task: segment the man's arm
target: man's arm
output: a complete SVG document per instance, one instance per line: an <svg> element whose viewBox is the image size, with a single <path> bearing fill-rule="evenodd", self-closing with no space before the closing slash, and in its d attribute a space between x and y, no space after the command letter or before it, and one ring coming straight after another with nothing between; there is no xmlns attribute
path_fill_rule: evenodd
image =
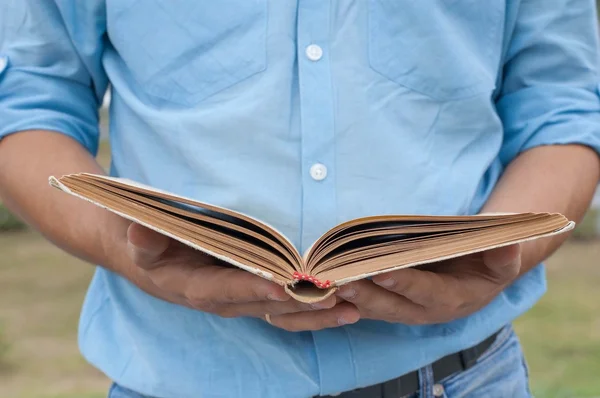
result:
<svg viewBox="0 0 600 398"><path fill-rule="evenodd" d="M80 6L81 13L74 19L75 8L60 7L53 1L33 1L7 0L0 2L0 56L3 60L0 70L0 194L4 202L15 212L53 241L70 252L88 261L107 261L99 247L98 226L102 223L101 212L85 204L61 197L48 186L49 173L60 175L67 172L84 171L103 172L92 156L97 150L99 136L98 121L98 107L107 86L107 79L101 67L100 57L103 50L102 29L95 21L103 15L103 1L91 0ZM80 26L66 26L65 20L77 21ZM78 45L92 50L84 54L79 50ZM78 36L74 39L69 32L77 29Z"/></svg>
<svg viewBox="0 0 600 398"><path fill-rule="evenodd" d="M577 222L581 221L589 207L600 178L600 159L596 152L587 147L576 145L568 146L546 146L535 148L523 153L510 164L481 212L558 212ZM532 241L523 244L522 250L520 276L550 256L567 238L570 234L561 234L556 236Z"/></svg>
<svg viewBox="0 0 600 398"><path fill-rule="evenodd" d="M598 65L598 37L595 0L520 0L512 38L507 49L498 98L496 105L504 126L504 138L499 157L506 169L484 208L483 212L532 211L561 213L578 222L588 207L599 178L600 128L600 107ZM362 317L386 320L392 322L427 324L450 321L473 313L489 303L518 277L549 256L567 237L563 236L498 249L415 269L407 269L373 277L373 283L362 281L346 286L338 294L358 306Z"/></svg>
<svg viewBox="0 0 600 398"><path fill-rule="evenodd" d="M40 130L31 130L12 134L0 141L0 196L6 206L57 246L69 253L91 264L98 264L129 279L145 291L153 295L181 305L194 306L174 294L167 295L155 285L146 273L144 267L146 261L134 261L133 256L140 258L141 254L132 253L128 248L129 241L128 232L131 222L96 206L63 193L48 184L48 177L81 172L104 174L104 171L87 150L75 140L62 133ZM142 235L140 245L157 247L165 241L147 230L135 236ZM284 294L278 289L272 293L270 284L260 287L267 290L266 294ZM198 255L198 262L211 263Z"/></svg>
<svg viewBox="0 0 600 398"><path fill-rule="evenodd" d="M599 175L598 155L600 151L599 42L596 0L522 0L519 5L518 14L511 41L507 46L499 94L496 105L504 126L505 138L499 155L506 168L503 176L482 211L554 211L563 213L572 220L580 221L588 207L598 183ZM552 239L545 239L524 245L521 274L545 259L569 236L562 235Z"/></svg>
<svg viewBox="0 0 600 398"><path fill-rule="evenodd" d="M128 270L117 264L128 264L114 254L123 253L128 225L126 220L89 203L64 194L48 185L48 176L53 175L58 176L76 172L105 173L91 154L75 140L61 133L33 130L12 134L0 141L0 196L7 207L13 211L52 242L72 254L92 264L99 264L129 277L138 277L130 266Z"/></svg>
<svg viewBox="0 0 600 398"><path fill-rule="evenodd" d="M407 269L376 276L372 282L362 281L346 286L338 294L358 306L362 317L411 324L425 324L446 322L469 315L489 303L508 285L552 254L569 235L562 234L551 238L545 238L448 261L417 269ZM595 151L579 145L565 146L545 146L532 149L521 154L510 164L482 212L560 212L571 220L580 221L588 208L600 177L600 159Z"/></svg>
<svg viewBox="0 0 600 398"><path fill-rule="evenodd" d="M0 56L5 60L0 67L0 197L11 209L62 249L91 263L100 265L125 277L147 292L161 299L180 305L228 317L249 316L262 317L267 313L276 315L285 314L291 322L279 326L293 330L315 330L358 321L358 310L348 302L334 307L336 299L331 297L314 308L291 299L280 286L244 271L222 266L217 260L92 205L63 194L48 185L48 176L79 172L103 173L93 156L98 144L98 107L106 86L106 77L101 69L101 56L104 31L97 30L104 15L104 0L88 0L76 6L65 2L22 0L2 0L0 4ZM65 23L81 24L67 27ZM76 32L78 37L72 37L70 32Z"/></svg>

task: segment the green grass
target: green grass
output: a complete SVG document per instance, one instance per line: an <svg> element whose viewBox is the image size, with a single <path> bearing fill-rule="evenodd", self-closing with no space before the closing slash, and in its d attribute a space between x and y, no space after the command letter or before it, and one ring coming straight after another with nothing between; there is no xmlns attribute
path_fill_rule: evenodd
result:
<svg viewBox="0 0 600 398"><path fill-rule="evenodd" d="M600 312L600 262L600 241L571 242L558 251L548 262L549 292L532 310L516 322L515 327L524 345L525 353L529 363L533 389L538 397L550 398L569 397L600 397Z"/></svg>
<svg viewBox="0 0 600 398"><path fill-rule="evenodd" d="M590 209L587 213L585 218L578 224L573 232L573 238L577 239L582 240L594 239L598 237L598 232L599 230L597 224L599 219L598 214L600 213L600 209Z"/></svg>
<svg viewBox="0 0 600 398"><path fill-rule="evenodd" d="M77 396L106 393L108 382L105 377L86 363L79 354L76 343L77 337L77 324L81 304L94 267L66 255L48 243L36 233L30 230L1 235L0 241L0 321L5 327L5 343L10 345L10 349L4 359L7 364L0 373L0 397L5 398L45 398L55 396Z"/></svg>
<svg viewBox="0 0 600 398"><path fill-rule="evenodd" d="M5 325L0 322L0 372L6 367L8 366L7 356L8 356L10 345L7 340L5 329Z"/></svg>
<svg viewBox="0 0 600 398"><path fill-rule="evenodd" d="M107 392L95 393L78 392L74 393L70 393L57 395L49 395L44 398L106 398L107 394Z"/></svg>
<svg viewBox="0 0 600 398"><path fill-rule="evenodd" d="M18 218L14 215L0 202L0 233L4 233L10 231L22 230L26 227L24 223Z"/></svg>
<svg viewBox="0 0 600 398"><path fill-rule="evenodd" d="M96 158L99 164L105 168L106 169L109 167L111 158L110 154L110 150L109 143L107 140L102 140L100 143L97 157Z"/></svg>

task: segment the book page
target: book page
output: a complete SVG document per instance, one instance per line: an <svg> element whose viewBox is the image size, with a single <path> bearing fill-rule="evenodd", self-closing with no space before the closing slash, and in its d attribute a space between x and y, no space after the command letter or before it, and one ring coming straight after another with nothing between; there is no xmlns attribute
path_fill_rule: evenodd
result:
<svg viewBox="0 0 600 398"><path fill-rule="evenodd" d="M98 179L115 182L117 184L137 188L142 191L146 191L150 194L155 194L159 196L171 198L173 200L179 200L185 203L191 203L196 206L214 210L229 215L233 215L243 219L251 220L253 224L260 225L288 242L292 246L292 242L283 234L274 227L263 221L249 215L245 214L216 205L203 202L184 196L169 192L153 187L125 178L112 177L85 173L80 174Z"/></svg>
<svg viewBox="0 0 600 398"><path fill-rule="evenodd" d="M88 195L83 195L72 190L54 177L50 177L49 182L52 186L66 193L84 200L129 220L137 223L191 247L232 265L268 280L272 281L280 285L285 286L289 281L265 270L242 261L234 259L229 255L218 249L214 250L207 249L207 245L202 245L195 242L191 239L187 239L180 234L158 227L156 222L149 222L145 216L141 213L137 216L132 215L131 211L126 212L119 210L117 205L108 205L105 201L95 200Z"/></svg>
<svg viewBox="0 0 600 398"><path fill-rule="evenodd" d="M326 271L314 273L318 278L331 280L332 284L338 286L349 282L400 269L430 263L442 261L500 247L547 237L567 232L574 228L575 223L559 215L518 228L510 225L476 231L460 233L453 236L442 236L438 238L414 240L403 246L402 242L381 247L378 254L375 249L371 256L366 256L364 251L358 251L346 258L342 256L332 260L330 266L325 266Z"/></svg>
<svg viewBox="0 0 600 398"><path fill-rule="evenodd" d="M152 207L157 210L161 210L178 215L182 224L191 221L195 224L204 225L211 229L225 234L224 238L231 237L231 240L237 241L242 240L239 245L246 245L244 241L256 245L259 251L265 247L276 252L287 259L284 263L280 262L280 267L287 268L288 276L299 269L293 265L298 264L292 253L277 240L266 235L263 230L255 225L234 217L220 213L170 200L123 189L110 184L105 184L97 180L81 181L69 179L69 185L99 191L108 191L111 196L123 197L135 202ZM227 242L232 246L232 242Z"/></svg>
<svg viewBox="0 0 600 398"><path fill-rule="evenodd" d="M303 263L299 253L293 244L286 236L270 225L251 216L219 206L200 201L183 196L171 193L136 182L128 179L104 176L86 173L82 173L78 176L83 176L97 180L109 182L120 188L136 190L140 193L157 196L167 199L181 202L190 205L207 209L212 211L219 212L232 217L236 217L242 220L253 224L277 238L290 252L297 259L298 263Z"/></svg>
<svg viewBox="0 0 600 398"><path fill-rule="evenodd" d="M338 249L348 253L348 248L343 246L353 245L355 251L361 251L365 246L374 247L369 241L375 241L379 236L381 241L389 237L393 237L395 241L400 239L399 235L407 235L403 242L407 239L417 239L422 235L427 236L433 234L439 235L444 233L453 234L463 231L470 231L497 226L518 223L523 221L543 218L547 215L541 214L524 213L512 215L508 217L483 218L479 216L463 216L458 220L454 217L435 217L425 216L421 217L411 216L391 216L384 220L374 221L370 218L364 219L363 223L358 224L352 223L344 229L338 229L336 233L326 235L320 239L318 245L313 246L309 254L307 270L311 271L322 259Z"/></svg>
<svg viewBox="0 0 600 398"><path fill-rule="evenodd" d="M313 256L313 252L327 241L335 237L345 233L346 230L354 228L360 228L364 230L370 230L372 224L386 224L395 223L399 225L420 223L425 225L430 224L438 224L442 222L448 223L452 225L457 225L461 223L470 223L476 220L485 222L488 221L501 220L501 222L505 222L513 218L522 218L524 214L510 213L484 213L473 215L412 215L408 214L396 215L388 215L368 216L349 220L334 227L325 233L307 249L303 255L306 262Z"/></svg>

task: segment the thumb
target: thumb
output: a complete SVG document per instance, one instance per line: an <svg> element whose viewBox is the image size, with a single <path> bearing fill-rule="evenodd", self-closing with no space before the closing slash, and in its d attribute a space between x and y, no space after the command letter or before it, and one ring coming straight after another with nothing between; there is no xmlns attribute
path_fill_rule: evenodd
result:
<svg viewBox="0 0 600 398"><path fill-rule="evenodd" d="M521 264L521 245L519 244L512 245L489 250L483 253L483 262L489 269L501 278L505 279L509 278L511 279L519 275Z"/></svg>
<svg viewBox="0 0 600 398"><path fill-rule="evenodd" d="M127 232L127 244L129 256L135 265L148 270L160 266L159 262L163 255L170 245L171 239L159 233L134 222L129 225Z"/></svg>

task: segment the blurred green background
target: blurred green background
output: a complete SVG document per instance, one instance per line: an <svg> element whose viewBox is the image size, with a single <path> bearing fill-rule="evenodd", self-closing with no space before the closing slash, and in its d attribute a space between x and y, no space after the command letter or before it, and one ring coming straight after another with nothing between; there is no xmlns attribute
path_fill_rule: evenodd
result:
<svg viewBox="0 0 600 398"><path fill-rule="evenodd" d="M25 226L0 204L0 398L105 398L109 383L106 378L82 359L77 349L77 323L83 298L94 268L70 256L51 245L38 234ZM600 242L600 190L592 207L569 241L547 263L549 291L535 307L516 322L515 327L522 341L530 368L531 386L535 396L545 398L600 398ZM107 168L111 159L108 142L104 139L97 159ZM106 109L102 109L102 124L104 138L107 130Z"/></svg>

